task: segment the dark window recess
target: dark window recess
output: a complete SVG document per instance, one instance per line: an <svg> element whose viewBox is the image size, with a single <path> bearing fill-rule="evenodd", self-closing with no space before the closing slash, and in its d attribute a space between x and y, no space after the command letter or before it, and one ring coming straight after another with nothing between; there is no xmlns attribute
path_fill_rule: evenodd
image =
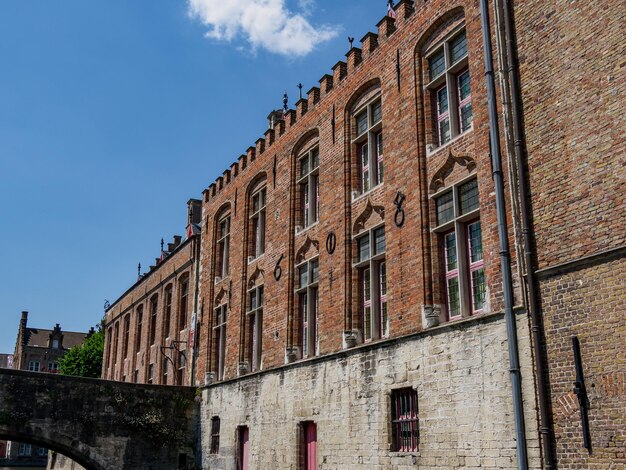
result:
<svg viewBox="0 0 626 470"><path fill-rule="evenodd" d="M419 445L419 425L417 395L417 391L411 388L404 388L392 391L392 451L399 452L417 452Z"/></svg>
<svg viewBox="0 0 626 470"><path fill-rule="evenodd" d="M220 424L220 419L218 416L214 416L211 420L211 436L210 453L215 454L219 453L219 446Z"/></svg>

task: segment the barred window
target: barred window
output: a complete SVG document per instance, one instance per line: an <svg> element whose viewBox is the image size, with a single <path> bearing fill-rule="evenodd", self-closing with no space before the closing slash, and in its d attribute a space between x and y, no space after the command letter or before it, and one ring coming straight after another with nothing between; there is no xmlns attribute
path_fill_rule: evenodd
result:
<svg viewBox="0 0 626 470"><path fill-rule="evenodd" d="M411 388L403 388L392 391L392 451L399 452L416 452L419 447L419 421L417 395L417 391Z"/></svg>
<svg viewBox="0 0 626 470"><path fill-rule="evenodd" d="M220 429L220 419L217 415L211 418L211 436L210 453L215 454L219 453Z"/></svg>

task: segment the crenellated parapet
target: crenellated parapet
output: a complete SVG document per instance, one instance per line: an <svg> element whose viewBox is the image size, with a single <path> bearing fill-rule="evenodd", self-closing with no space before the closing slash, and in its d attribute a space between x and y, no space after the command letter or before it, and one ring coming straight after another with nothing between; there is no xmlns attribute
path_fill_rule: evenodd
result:
<svg viewBox="0 0 626 470"><path fill-rule="evenodd" d="M265 154L267 150L275 144L314 107L319 105L323 100L344 82L349 75L360 69L385 41L408 22L420 5L416 5L414 0L399 0L394 7L395 18L385 15L376 25L378 33L370 32L366 33L361 39L361 47L352 46L346 54L346 59L338 61L331 69L331 73L324 74L319 80L319 86L314 86L300 99L295 104L295 109L279 110L272 110L268 116L269 126L263 136L256 140L255 145L248 148L236 161L203 192L205 202L216 196L237 177L246 170L247 166Z"/></svg>

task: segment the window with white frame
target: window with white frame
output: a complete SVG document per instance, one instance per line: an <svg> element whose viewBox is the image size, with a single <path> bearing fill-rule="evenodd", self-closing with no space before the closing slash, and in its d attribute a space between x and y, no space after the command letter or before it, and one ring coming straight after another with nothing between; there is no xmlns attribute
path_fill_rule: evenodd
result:
<svg viewBox="0 0 626 470"><path fill-rule="evenodd" d="M470 80L470 76L468 68L468 56L466 32L463 28L454 32L430 50L427 56L427 91L426 95L431 97L433 110L434 146L440 146L445 144L455 137L469 130L472 124L472 106Z"/></svg>
<svg viewBox="0 0 626 470"><path fill-rule="evenodd" d="M215 324L213 328L215 341L215 364L216 380L222 380L224 376L225 357L226 349L226 332L227 310L227 304L223 304L216 308L214 312L215 314Z"/></svg>
<svg viewBox="0 0 626 470"><path fill-rule="evenodd" d="M218 222L217 233L218 238L217 241L217 251L216 276L221 279L227 277L229 273L229 257L230 235L230 214L226 214L220 218Z"/></svg>
<svg viewBox="0 0 626 470"><path fill-rule="evenodd" d="M130 340L130 313L125 315L124 320L124 327L123 333L124 337L123 350L123 355L122 353L123 358L127 358L128 357L128 353Z"/></svg>
<svg viewBox="0 0 626 470"><path fill-rule="evenodd" d="M319 148L315 147L307 151L298 158L298 178L297 183L299 190L300 215L299 220L301 227L305 228L317 222L319 215Z"/></svg>
<svg viewBox="0 0 626 470"><path fill-rule="evenodd" d="M137 315L136 322L135 346L135 353L140 352L141 348L142 335L143 321L143 305L139 305L137 308L136 315ZM114 356L114 360L116 360L115 358Z"/></svg>
<svg viewBox="0 0 626 470"><path fill-rule="evenodd" d="M357 253L355 267L358 273L359 291L359 304L363 333L363 338L365 342L389 336L389 317L387 303L387 270L385 257L386 247L384 226L380 226L357 236L356 241Z"/></svg>
<svg viewBox="0 0 626 470"><path fill-rule="evenodd" d="M163 332L162 331L163 339L163 345L165 345L165 339L169 337L170 332L171 320L172 308L173 292L173 288L170 283L165 290L165 304L164 309Z"/></svg>
<svg viewBox="0 0 626 470"><path fill-rule="evenodd" d="M181 331L187 328L188 318L188 308L189 280L189 276L185 275L180 281L179 304L178 329Z"/></svg>
<svg viewBox="0 0 626 470"><path fill-rule="evenodd" d="M40 370L40 362L38 361L29 361L29 363L28 370L34 372L39 372Z"/></svg>
<svg viewBox="0 0 626 470"><path fill-rule="evenodd" d="M302 357L308 357L319 354L318 337L318 311L319 299L318 293L319 271L319 259L315 258L306 261L296 266L297 274L297 287L296 292L298 300L298 307L301 324L302 344Z"/></svg>
<svg viewBox="0 0 626 470"><path fill-rule="evenodd" d="M48 450L49 449L40 447L38 450L38 455L41 457L45 457L47 454Z"/></svg>
<svg viewBox="0 0 626 470"><path fill-rule="evenodd" d="M48 362L48 372L51 373L55 374L59 372L59 364L56 362Z"/></svg>
<svg viewBox="0 0 626 470"><path fill-rule="evenodd" d="M486 298L485 276L484 271L481 226L479 215L478 181L474 178L466 182L454 186L435 197L436 219L436 230L439 238L447 314L449 319L455 319L482 312L485 306Z"/></svg>
<svg viewBox="0 0 626 470"><path fill-rule="evenodd" d="M265 233L266 211L266 188L262 187L251 194L250 217L250 238L249 245L250 249L249 254L249 258L257 258L265 253Z"/></svg>
<svg viewBox="0 0 626 470"><path fill-rule="evenodd" d="M357 156L357 166L359 173L359 178L360 186L357 190L362 194L367 192L384 181L383 139L382 128L382 116L381 99L378 97L363 108L355 113L356 135L354 142L356 146Z"/></svg>
<svg viewBox="0 0 626 470"><path fill-rule="evenodd" d="M154 345L156 341L157 316L158 314L158 295L154 295L150 300L150 321L149 344Z"/></svg>
<svg viewBox="0 0 626 470"><path fill-rule="evenodd" d="M262 332L264 293L263 285L254 287L248 291L248 308L247 312L249 339L248 344L248 359L251 371L256 371L261 368L262 354Z"/></svg>

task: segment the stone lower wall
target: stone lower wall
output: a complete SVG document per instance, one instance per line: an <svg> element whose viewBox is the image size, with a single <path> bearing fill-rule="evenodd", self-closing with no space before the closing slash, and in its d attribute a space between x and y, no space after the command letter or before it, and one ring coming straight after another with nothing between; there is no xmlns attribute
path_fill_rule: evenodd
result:
<svg viewBox="0 0 626 470"><path fill-rule="evenodd" d="M516 450L505 323L501 314L491 317L446 325L424 333L380 344L362 346L349 351L288 366L205 388L201 415L202 465L205 469L235 469L236 430L241 424L249 427L250 461L252 469L298 469L300 448L299 422L313 421L317 424L318 446L317 456L319 469L367 469L450 468L517 469ZM406 454L390 452L390 435L391 391L403 387L415 387L418 393L420 441L419 452ZM540 468L533 380L526 315L518 315L518 324L525 402L526 425L531 468ZM221 421L219 454L210 454L212 416L219 416Z"/></svg>
<svg viewBox="0 0 626 470"><path fill-rule="evenodd" d="M584 266L573 266L566 272L555 273L541 280L540 285L546 341L557 457L559 468L571 470L626 469L626 282L626 257L623 249L621 257L600 257L595 263ZM572 391L576 376L572 346L572 336L579 337L582 365L589 401L589 419L592 448L591 455L583 446L582 428L578 400Z"/></svg>

